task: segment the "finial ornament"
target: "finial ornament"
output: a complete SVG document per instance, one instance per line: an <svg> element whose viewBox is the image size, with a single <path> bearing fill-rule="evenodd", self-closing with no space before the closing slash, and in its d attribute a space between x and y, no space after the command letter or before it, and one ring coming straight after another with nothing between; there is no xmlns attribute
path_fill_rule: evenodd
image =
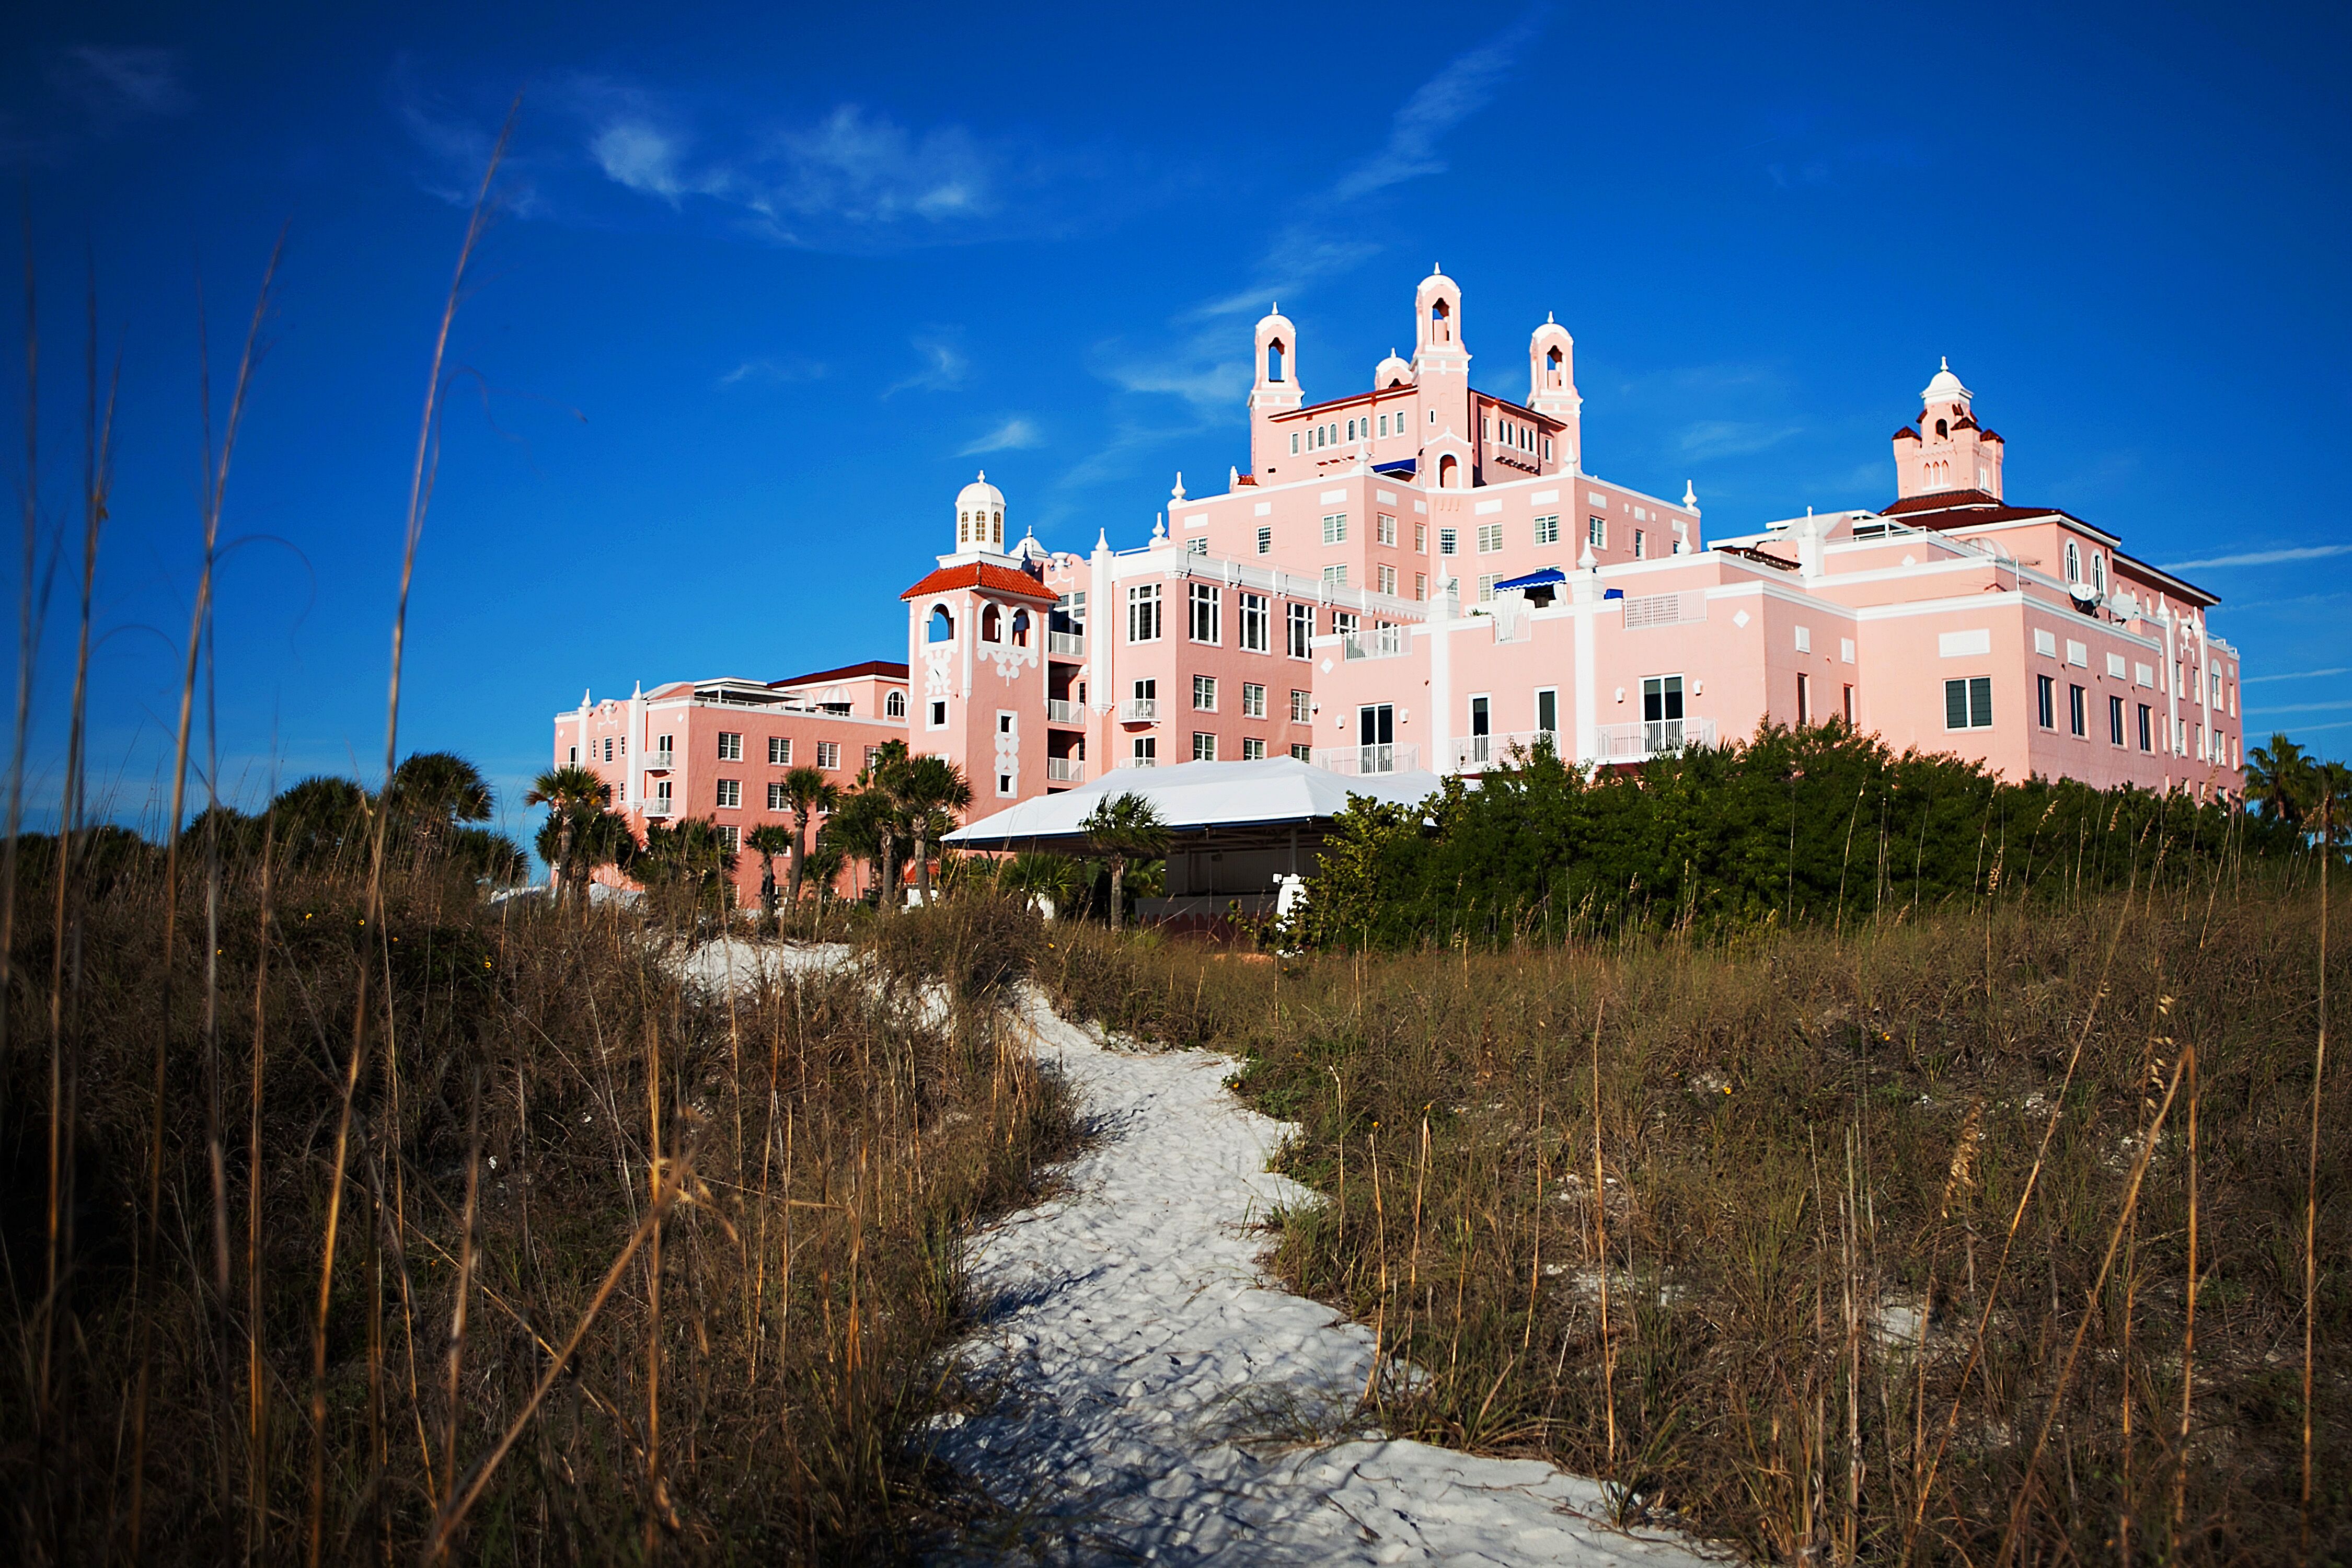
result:
<svg viewBox="0 0 2352 1568"><path fill-rule="evenodd" d="M1164 542L1166 537L1165 512L1155 513L1155 523L1152 535L1152 539L1155 543Z"/></svg>
<svg viewBox="0 0 2352 1568"><path fill-rule="evenodd" d="M1588 571L1597 569L1597 559L1589 541L1578 561L1580 567Z"/></svg>
<svg viewBox="0 0 2352 1568"><path fill-rule="evenodd" d="M1181 501L1186 499L1181 472L1178 470L1175 477L1175 482L1171 489L1171 500Z"/></svg>
<svg viewBox="0 0 2352 1568"><path fill-rule="evenodd" d="M1547 317L1547 324L1556 324L1556 315L1554 311L1548 310Z"/></svg>
<svg viewBox="0 0 2352 1568"><path fill-rule="evenodd" d="M1948 372L1948 356L1939 356L1939 370Z"/></svg>
<svg viewBox="0 0 2352 1568"><path fill-rule="evenodd" d="M1698 504L1696 497L1694 484L1686 479L1685 493L1681 502L1684 508L1696 513L1698 510Z"/></svg>
<svg viewBox="0 0 2352 1568"><path fill-rule="evenodd" d="M1433 264L1433 276L1436 276L1442 274L1442 266L1434 262Z"/></svg>

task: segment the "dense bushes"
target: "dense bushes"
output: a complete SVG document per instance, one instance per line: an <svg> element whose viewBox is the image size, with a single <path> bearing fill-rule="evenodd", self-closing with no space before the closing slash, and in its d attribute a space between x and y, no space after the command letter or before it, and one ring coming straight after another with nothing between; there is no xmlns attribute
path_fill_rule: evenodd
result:
<svg viewBox="0 0 2352 1568"><path fill-rule="evenodd" d="M1457 778L1421 807L1396 807L1360 799L1336 822L1310 890L1306 931L1320 944L1485 943L1634 928L1708 931L1768 922L1832 921L1933 908L1957 897L1995 893L2047 903L2158 876L2192 877L2219 858L2284 851L2299 842L2292 831L2214 804L2126 788L2102 792L2065 780L2008 784L1958 758L1893 752L1879 739L1834 724L1795 731L1769 725L1746 743L1693 750L1633 769L1583 773L1545 750L1472 784Z"/></svg>

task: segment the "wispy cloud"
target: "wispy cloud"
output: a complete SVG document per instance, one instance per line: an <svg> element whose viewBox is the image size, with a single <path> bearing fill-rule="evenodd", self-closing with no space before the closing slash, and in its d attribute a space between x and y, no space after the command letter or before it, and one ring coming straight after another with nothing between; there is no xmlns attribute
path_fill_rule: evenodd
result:
<svg viewBox="0 0 2352 1568"><path fill-rule="evenodd" d="M1033 448L1043 445L1043 437L1033 423L1025 417L1013 416L1006 419L1000 426L961 448L959 456L974 456L1003 450Z"/></svg>
<svg viewBox="0 0 2352 1568"><path fill-rule="evenodd" d="M921 362L921 368L885 388L881 395L884 399L909 390L945 391L959 387L969 370L969 361L952 342L943 336L918 337L910 341Z"/></svg>
<svg viewBox="0 0 2352 1568"><path fill-rule="evenodd" d="M1751 455L1765 450L1800 434L1801 427L1748 422L1713 420L1696 422L1684 427L1678 439L1682 456L1698 461L1724 458Z"/></svg>
<svg viewBox="0 0 2352 1568"><path fill-rule="evenodd" d="M126 118L175 115L194 107L194 99L181 79L181 64L175 52L163 48L82 47L62 50L51 62L49 76L59 92L78 103L93 117L110 124Z"/></svg>
<svg viewBox="0 0 2352 1568"><path fill-rule="evenodd" d="M1455 58L1418 89L1392 118L1388 137L1381 148L1341 177L1331 192L1334 200L1347 202L1413 178L1445 171L1437 149L1444 135L1487 104L1521 54L1540 30L1543 13L1538 9L1485 42Z"/></svg>
<svg viewBox="0 0 2352 1568"><path fill-rule="evenodd" d="M756 383L781 384L817 379L825 374L827 367L821 363L799 358L779 359L761 357L745 360L717 378L717 385L730 388L748 382Z"/></svg>
<svg viewBox="0 0 2352 1568"><path fill-rule="evenodd" d="M2352 708L2352 700L2286 705L2256 709L2249 708L2244 710L2247 718L2269 717L2277 715L2340 710Z"/></svg>
<svg viewBox="0 0 2352 1568"><path fill-rule="evenodd" d="M2313 546L2285 547L2168 563L2161 569L2170 571L2258 566L2335 557L2352 553L2352 543Z"/></svg>
<svg viewBox="0 0 2352 1568"><path fill-rule="evenodd" d="M2352 674L2352 667L2338 667L2298 672L2289 672L2241 678L2240 685L2288 680L2315 679Z"/></svg>

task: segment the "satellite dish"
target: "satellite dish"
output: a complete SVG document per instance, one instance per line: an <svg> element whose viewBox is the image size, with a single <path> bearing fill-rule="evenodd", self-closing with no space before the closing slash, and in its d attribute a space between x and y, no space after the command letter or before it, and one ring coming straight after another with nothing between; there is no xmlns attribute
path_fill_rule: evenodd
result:
<svg viewBox="0 0 2352 1568"><path fill-rule="evenodd" d="M2069 592L2078 607L2087 610L2096 605L2101 596L2098 589L2089 584L2078 582L2071 585Z"/></svg>

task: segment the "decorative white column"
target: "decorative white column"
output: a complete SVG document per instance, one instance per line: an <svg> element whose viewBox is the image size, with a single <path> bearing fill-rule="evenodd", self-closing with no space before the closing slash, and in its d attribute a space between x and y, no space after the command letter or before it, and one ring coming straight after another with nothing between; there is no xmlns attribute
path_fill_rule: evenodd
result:
<svg viewBox="0 0 2352 1568"><path fill-rule="evenodd" d="M1601 586L1595 569L1596 559L1588 542L1579 562L1581 569L1570 583L1575 628L1576 762L1588 764L1599 761L1597 659L1597 621L1604 604Z"/></svg>

